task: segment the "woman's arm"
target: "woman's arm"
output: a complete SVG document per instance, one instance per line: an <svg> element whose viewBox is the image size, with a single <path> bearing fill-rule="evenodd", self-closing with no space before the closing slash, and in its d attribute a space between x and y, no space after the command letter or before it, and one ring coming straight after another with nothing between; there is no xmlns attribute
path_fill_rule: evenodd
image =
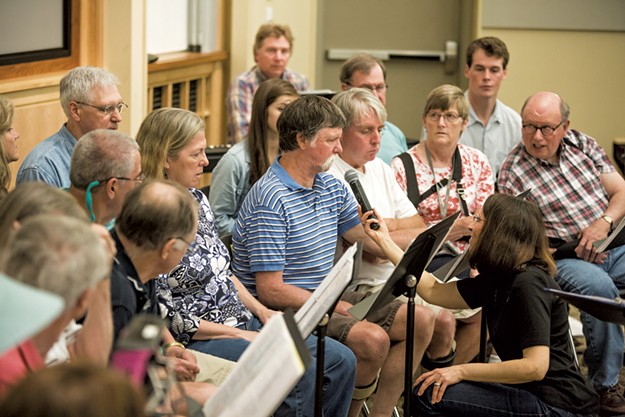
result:
<svg viewBox="0 0 625 417"><path fill-rule="evenodd" d="M548 346L532 346L523 350L523 358L497 363L471 363L436 369L420 375L415 382L415 385L423 382L417 394L421 396L430 385L434 385L432 400L433 405L441 400L447 387L455 384L464 380L470 381L512 384L518 384L542 380L545 376L549 366L549 355L550 351Z"/></svg>
<svg viewBox="0 0 625 417"><path fill-rule="evenodd" d="M264 325L277 312L266 307L252 295L242 283L233 275L231 275L231 279L235 286L243 303L255 316L259 318L260 322Z"/></svg>
<svg viewBox="0 0 625 417"><path fill-rule="evenodd" d="M447 308L465 309L469 307L461 296L458 291L456 282L446 283L448 284L439 283L429 272L424 272L421 277L417 289L418 294L429 303L438 305ZM389 234L387 226L375 209L361 215L361 221L363 225L365 233L378 245L395 266L400 262L405 252L394 243ZM369 226L373 223L377 223L381 226L376 231ZM369 219L370 214L375 214L378 219Z"/></svg>

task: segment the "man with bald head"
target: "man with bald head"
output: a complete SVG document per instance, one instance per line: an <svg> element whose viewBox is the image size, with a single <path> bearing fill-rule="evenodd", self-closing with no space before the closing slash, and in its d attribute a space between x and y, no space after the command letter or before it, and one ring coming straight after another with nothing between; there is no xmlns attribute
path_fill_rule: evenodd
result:
<svg viewBox="0 0 625 417"><path fill-rule="evenodd" d="M625 245L603 253L597 253L592 243L606 237L613 227L625 214L625 181L617 172L604 151L592 137L570 128L569 107L559 95L551 92L539 92L527 99L522 109L522 143L513 148L501 168L498 184L500 192L510 194L531 190L527 198L535 203L541 209L550 243L553 248L563 243L579 238L579 243L575 250L576 257L556 260L558 271L556 280L565 291L611 298L619 297L619 289L625 289ZM623 362L624 338L621 326L604 322L582 312L581 316L587 344L585 360L589 370L588 378L600 395L601 415L625 415L625 399L618 385L619 370Z"/></svg>

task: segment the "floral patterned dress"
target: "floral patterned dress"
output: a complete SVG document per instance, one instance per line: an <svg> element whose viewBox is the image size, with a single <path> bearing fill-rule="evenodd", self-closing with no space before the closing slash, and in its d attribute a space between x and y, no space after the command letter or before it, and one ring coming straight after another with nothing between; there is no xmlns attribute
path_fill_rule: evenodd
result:
<svg viewBox="0 0 625 417"><path fill-rule="evenodd" d="M206 197L199 189L189 190L199 203L198 227L195 240L196 244L193 250L188 250L179 264L169 274L160 276L157 280L158 297L163 317L170 321L170 329L175 338L180 342L185 344L189 343L199 326L200 320L237 327L243 326L252 318L252 314L243 304L231 278L229 251L219 238L214 223L214 217Z"/></svg>

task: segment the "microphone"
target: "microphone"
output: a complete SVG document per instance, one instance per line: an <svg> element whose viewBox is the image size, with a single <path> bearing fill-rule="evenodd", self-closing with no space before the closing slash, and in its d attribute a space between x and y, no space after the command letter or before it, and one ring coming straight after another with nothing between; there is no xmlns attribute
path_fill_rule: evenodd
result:
<svg viewBox="0 0 625 417"><path fill-rule="evenodd" d="M351 169L345 173L345 179L350 186L357 201L360 205L363 213L373 210L369 202L360 182L358 178L358 174L355 170ZM370 225L371 229L375 230L379 229L379 223L371 223ZM377 219L375 215L373 214L368 217L368 219Z"/></svg>

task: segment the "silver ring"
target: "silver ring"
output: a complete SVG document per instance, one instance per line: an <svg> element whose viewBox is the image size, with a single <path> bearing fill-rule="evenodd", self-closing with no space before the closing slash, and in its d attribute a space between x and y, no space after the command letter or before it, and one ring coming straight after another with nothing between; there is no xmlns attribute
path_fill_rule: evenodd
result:
<svg viewBox="0 0 625 417"><path fill-rule="evenodd" d="M441 383L440 382L436 382L432 385L437 386L441 386Z"/></svg>

